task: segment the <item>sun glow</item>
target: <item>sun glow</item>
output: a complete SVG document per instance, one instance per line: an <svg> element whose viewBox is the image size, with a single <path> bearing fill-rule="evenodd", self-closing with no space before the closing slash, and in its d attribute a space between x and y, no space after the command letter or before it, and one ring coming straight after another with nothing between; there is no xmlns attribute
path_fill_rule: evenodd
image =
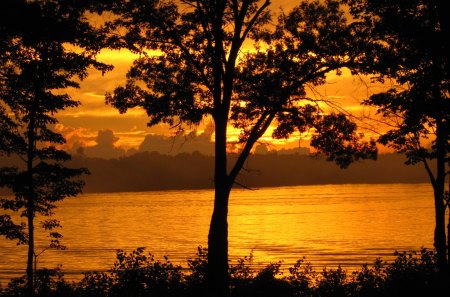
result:
<svg viewBox="0 0 450 297"><path fill-rule="evenodd" d="M162 54L158 51L147 51L140 54L134 53L128 50L116 50L104 49L97 55L98 61L115 66L113 70L104 74L92 70L85 80L80 83L80 88L67 90L72 97L83 104L79 107L63 111L57 116L67 131L62 133L68 138L74 139L87 145L95 145L95 135L101 130L110 129L120 139L113 144L128 149L138 149L147 135L157 134L166 137L172 137L175 132L170 126L163 124L151 127L147 127L148 117L145 111L140 108L129 109L125 114L120 114L115 108L105 105L105 94L126 83L126 74L135 59L143 55L153 56ZM374 116L374 110L360 105L361 101L373 94L387 87L372 83L368 77L358 76L353 76L348 69L341 69L339 73L333 72L326 75L327 83L321 86L307 86L307 97L311 98L311 102L322 108L325 113L336 111L348 113L359 122L367 138L373 135L370 129L375 125L368 119ZM272 135L277 123L273 123L258 142L267 144L269 148L274 149L289 148L303 146L308 147L311 133L295 134L291 135L289 139L273 139ZM293 1L273 1L271 8L275 14L281 11L281 7L286 11L290 10L297 2ZM241 131L230 126L228 130L228 142L233 143L238 142ZM99 16L94 14L87 17L95 23L101 24L113 15L105 15ZM246 40L241 51L241 55L256 50L252 41ZM205 126L210 125L212 119L207 119L196 128L198 132L204 130ZM259 50L264 50L264 44L260 44ZM210 141L214 142L214 135ZM67 143L74 143L72 140Z"/></svg>

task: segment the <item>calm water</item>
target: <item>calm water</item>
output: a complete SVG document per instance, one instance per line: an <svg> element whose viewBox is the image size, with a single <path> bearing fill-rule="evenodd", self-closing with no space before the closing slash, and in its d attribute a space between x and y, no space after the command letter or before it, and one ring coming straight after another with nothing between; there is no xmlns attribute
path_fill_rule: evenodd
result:
<svg viewBox="0 0 450 297"><path fill-rule="evenodd" d="M378 257L389 260L395 250L416 250L422 247L432 248L434 217L432 190L429 184L396 184L392 185L332 185L267 188L252 191L246 190L234 190L230 202L229 225L229 252L232 259L253 253L255 265L283 260L284 265L290 265L305 255L307 260L320 269L324 266L333 267L339 264L350 269L357 267L364 263L371 263ZM165 254L172 262L185 264L187 259L194 257L198 245L206 246L213 194L212 190L176 191L100 194L88 194L64 201L57 206L56 217L62 221L64 242L68 249L64 251L46 250L38 259L38 267L54 268L60 263L67 278L79 278L82 271L97 270L107 270L114 262L116 249L130 250L143 246L160 260ZM0 279L4 281L9 278L24 273L26 262L26 246L18 247L13 242L0 238ZM46 247L46 236L38 238L37 253Z"/></svg>

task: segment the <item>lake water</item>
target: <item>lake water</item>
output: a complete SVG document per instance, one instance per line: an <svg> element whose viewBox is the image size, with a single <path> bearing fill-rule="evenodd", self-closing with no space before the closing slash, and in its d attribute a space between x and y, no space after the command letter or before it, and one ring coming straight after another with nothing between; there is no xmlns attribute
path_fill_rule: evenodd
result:
<svg viewBox="0 0 450 297"><path fill-rule="evenodd" d="M434 223L434 212L432 190L430 184L385 184L381 185L331 185L266 188L255 190L234 190L230 199L229 220L229 251L231 260L253 253L255 266L282 260L285 267L290 266L303 256L319 270L325 266L331 268L339 264L349 270L360 267L363 263L372 263L378 256L390 261L395 250L417 250L423 247L432 248ZM62 223L63 242L68 248L63 251L47 250L38 257L38 267L54 268L60 263L67 279L78 279L83 271L108 270L114 262L116 249L130 251L138 247L144 247L159 260L165 255L173 262L185 265L188 258L194 258L198 245L206 246L210 217L212 212L213 190L127 193L87 194L65 200L59 204L55 215ZM17 246L12 242L0 237L0 278L2 282L24 273L26 264L26 246ZM42 251L47 243L44 232L39 230L36 253Z"/></svg>

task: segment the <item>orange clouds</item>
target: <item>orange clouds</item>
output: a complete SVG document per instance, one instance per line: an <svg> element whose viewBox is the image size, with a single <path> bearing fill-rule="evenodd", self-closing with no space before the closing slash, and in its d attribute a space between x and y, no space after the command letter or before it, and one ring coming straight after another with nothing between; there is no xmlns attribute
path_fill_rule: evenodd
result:
<svg viewBox="0 0 450 297"><path fill-rule="evenodd" d="M143 110L137 108L129 111L125 114L121 114L115 109L110 106L105 105L104 93L111 92L117 87L124 84L126 80L126 74L134 59L139 56L126 50L117 51L109 50L103 50L98 56L99 61L114 65L114 70L103 75L96 71L91 71L86 79L80 85L80 89L69 89L68 92L75 100L79 100L83 104L79 107L65 110L57 116L61 123L60 129L67 140L66 149L72 149L78 146L95 146L98 131L111 130L118 139L114 145L125 150L133 148L138 149L147 135L156 135L169 136L175 132L167 125L160 125L152 127L147 127L148 118ZM331 106L352 113L367 136L377 137L373 131L374 125L380 126L374 122L369 121L369 117L374 117L374 110L360 105L361 101L387 87L371 83L369 78L352 76L345 68L340 76L330 72L326 85L308 88L308 95L313 98L328 101L330 105L322 104L323 108L329 111ZM289 140L271 140L271 134L274 127L271 127L265 135L261 138L261 142L268 143L275 149L286 147L308 146L309 135L293 134ZM271 8L276 14L282 6L284 11L288 11L299 2L293 1L272 0ZM239 131L230 128L229 140L234 141L238 139ZM202 130L211 120L206 120L197 130ZM100 22L103 20L94 18L93 22Z"/></svg>

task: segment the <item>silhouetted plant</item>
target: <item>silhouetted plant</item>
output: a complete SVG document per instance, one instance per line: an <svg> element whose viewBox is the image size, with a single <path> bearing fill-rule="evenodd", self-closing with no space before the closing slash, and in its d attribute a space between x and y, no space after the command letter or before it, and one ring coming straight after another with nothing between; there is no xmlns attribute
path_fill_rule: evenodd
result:
<svg viewBox="0 0 450 297"><path fill-rule="evenodd" d="M35 284L36 296L43 297L53 297L51 296L60 297L69 297L73 295L73 289L71 285L64 281L64 274L63 274L60 267L54 269L37 269L35 279Z"/></svg>
<svg viewBox="0 0 450 297"><path fill-rule="evenodd" d="M407 164L422 164L428 176L434 192L435 217L434 246L437 252L440 270L450 273L450 238L446 238L446 204L444 194L446 178L450 169L450 82L448 38L449 34L448 8L444 1L436 0L425 1L417 0L404 1L346 0L350 5L350 11L362 23L366 24L378 46L371 49L365 69L366 73L375 73L374 79L383 83L386 79L393 79L400 85L372 96L363 103L377 108L378 113L383 116L388 125L386 130L382 132L377 142L392 148L397 152L406 155ZM449 232L450 220L447 227ZM436 164L433 170L432 163Z"/></svg>
<svg viewBox="0 0 450 297"><path fill-rule="evenodd" d="M241 288L248 285L253 278L254 274L251 267L253 263L253 255L252 253L249 255L238 259L236 264L230 263L230 286L231 292L235 291L237 288Z"/></svg>
<svg viewBox="0 0 450 297"><path fill-rule="evenodd" d="M272 263L268 265L256 274L253 281L252 286L252 293L246 296L252 296L252 295L264 297L275 296L280 296L280 297L292 295L292 287L286 280L282 278L281 261L280 262Z"/></svg>
<svg viewBox="0 0 450 297"><path fill-rule="evenodd" d="M319 276L317 282L315 292L317 296L324 297L344 297L349 296L348 292L349 284L349 280L348 280L346 271L339 266L337 269L330 269L324 268L322 272Z"/></svg>
<svg viewBox="0 0 450 297"><path fill-rule="evenodd" d="M353 296L372 297L381 296L382 292L387 276L382 259L377 259L371 268L366 264L363 265L360 271L353 272L352 277L352 290Z"/></svg>
<svg viewBox="0 0 450 297"><path fill-rule="evenodd" d="M197 249L196 257L188 260L188 271L189 271L185 277L188 296L206 296L207 292L206 281L207 272L208 254L208 249L199 245Z"/></svg>
<svg viewBox="0 0 450 297"><path fill-rule="evenodd" d="M309 262L305 263L306 259L305 257L297 261L293 267L288 268L289 274L285 279L293 286L294 296L303 297L307 297L312 296L312 289L315 284L317 278L317 274Z"/></svg>
<svg viewBox="0 0 450 297"><path fill-rule="evenodd" d="M325 83L327 73L334 71L339 75L341 67L351 67L358 62L364 44L370 40L357 26L350 26L345 18L338 1L303 1L289 13L281 13L274 27L266 26L270 21L269 0L231 1L188 0L176 2L168 1L114 1L107 7L119 16L108 25L112 33L112 47L125 47L141 55L134 62L127 75L127 82L106 96L106 101L123 112L135 107L143 107L149 116L149 126L164 122L175 127L197 124L206 117L212 117L215 125L215 168L214 172L215 200L208 238L208 279L212 295L225 296L229 287L228 234L227 220L229 195L253 147L272 124L278 125L272 136L276 138L287 138L295 131L311 133L313 146L319 151L327 155L327 159L345 167L353 160L363 158L374 158L376 153L374 142L363 143L354 123L340 113L325 114L319 107L317 100L306 95L307 85L316 86ZM230 143L227 131L230 124L241 131L238 144L239 154L233 165L226 153ZM255 42L256 53L242 53L242 46L248 39ZM157 55L147 54L157 50Z"/></svg>
<svg viewBox="0 0 450 297"><path fill-rule="evenodd" d="M385 289L389 296L397 296L401 294L405 296L432 296L438 292L438 270L436 253L422 248L419 255L415 251L405 252L395 252L396 258L393 263L386 267L386 273L387 277L384 283Z"/></svg>
<svg viewBox="0 0 450 297"><path fill-rule="evenodd" d="M112 296L112 292L114 284L113 280L107 272L88 272L83 274L85 275L80 282L76 287L76 296L85 297L103 297Z"/></svg>
<svg viewBox="0 0 450 297"><path fill-rule="evenodd" d="M35 291L34 296L39 297L69 297L74 296L74 291L72 286L64 281L64 275L59 267L55 269L47 269L45 268L36 270L34 277L34 285ZM27 276L12 279L6 288L0 291L0 296L12 296L16 297L23 296L29 296L27 284Z"/></svg>
<svg viewBox="0 0 450 297"><path fill-rule="evenodd" d="M315 272L309 263L302 259L288 269L289 273L283 276L281 262L273 263L258 271L252 271L251 256L239 259L236 264L230 263L231 286L230 297L310 297L400 297L422 296L445 297L450 288L450 284L443 279L437 268L436 252L424 249L419 252L397 252L395 260L390 264L377 259L372 266L364 265L360 271L355 271L350 275L340 267L336 269L324 269L320 272ZM39 270L36 274L36 295L40 297L129 297L140 296L165 297L169 296L190 297L209 296L205 290L205 285L207 251L199 246L197 257L189 260L189 269L183 273L180 266L171 264L166 258L162 261L156 261L151 254L145 254L143 247L129 253L118 250L117 259L112 268L106 272L88 272L80 282L69 284L64 281L63 275L59 269L49 270ZM6 288L0 290L0 296L17 297L27 296L26 276L12 280Z"/></svg>
<svg viewBox="0 0 450 297"><path fill-rule="evenodd" d="M183 287L183 277L180 266L174 265L165 257L163 262L154 259L153 255L144 253L145 248L139 248L129 253L119 250L117 253L117 261L109 272L109 276L113 279L113 295L122 296L176 296L181 295Z"/></svg>
<svg viewBox="0 0 450 297"><path fill-rule="evenodd" d="M37 216L47 217L52 215L56 207L55 202L80 194L84 182L79 179L80 175L87 173L87 169L74 169L66 167L64 162L70 160L70 155L58 148L65 140L62 135L52 129L58 122L54 114L60 111L80 104L61 90L71 87L78 88L80 80L86 78L89 67L105 72L112 68L95 60L95 55L101 46L100 31L91 26L85 15L85 1L57 1L45 0L33 1L20 0L16 1L0 1L0 32L0 123L12 131L6 132L4 127L0 128L0 150L8 155L15 155L23 162L17 167L0 167L0 187L8 187L15 196L0 198L0 207L7 212L0 215L0 234L21 244L28 244L27 267L27 281L30 297L34 292L33 286L36 255L35 240L35 220ZM61 226L57 220L42 220L42 228L50 233L50 247L59 249L61 236L55 229Z"/></svg>
<svg viewBox="0 0 450 297"><path fill-rule="evenodd" d="M1 288L0 293L1 291L1 296L11 296L18 297L27 296L26 286L27 284L27 280L26 275L22 277L12 278L8 284L6 288Z"/></svg>

